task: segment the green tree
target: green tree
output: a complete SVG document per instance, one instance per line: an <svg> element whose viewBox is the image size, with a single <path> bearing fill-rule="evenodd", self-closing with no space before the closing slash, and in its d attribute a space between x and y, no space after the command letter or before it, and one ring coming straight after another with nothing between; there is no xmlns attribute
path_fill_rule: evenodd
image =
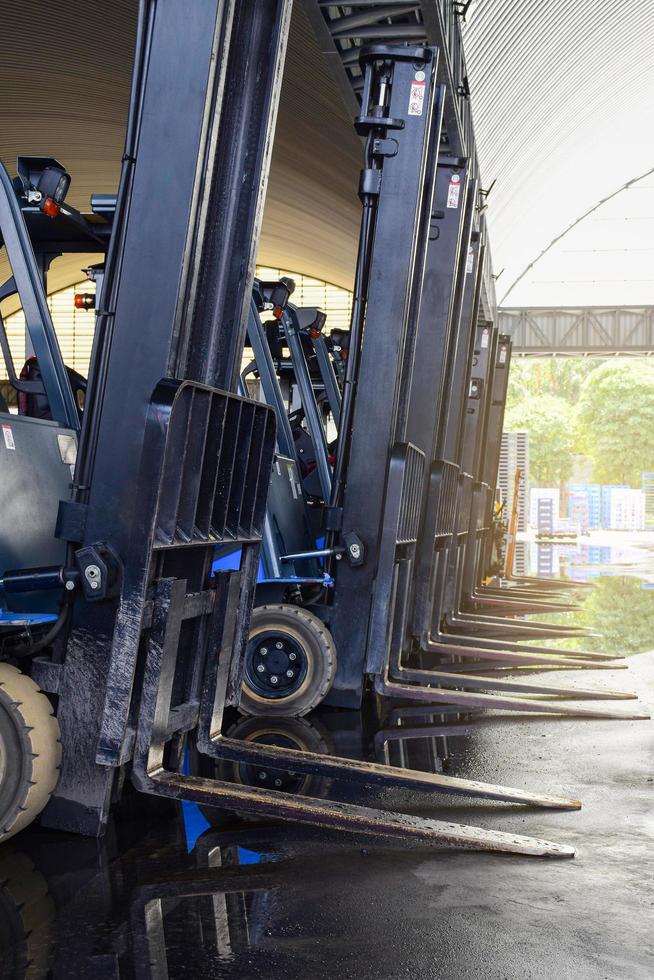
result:
<svg viewBox="0 0 654 980"><path fill-rule="evenodd" d="M583 382L576 412L577 447L591 460L594 478L599 483L625 483L638 488L641 484L642 472L654 469L654 366L647 361L635 361L606 362L594 370Z"/></svg>
<svg viewBox="0 0 654 980"><path fill-rule="evenodd" d="M571 405L562 398L549 394L538 397L532 396L514 405L507 411L504 426L507 431L522 429L527 430L529 437L529 475L531 482L539 486L558 486L568 479L572 470L575 445L574 438L573 411Z"/></svg>
<svg viewBox="0 0 654 980"><path fill-rule="evenodd" d="M509 387L506 407L511 408L533 397L540 397L544 395L555 395L575 405L579 398L582 384L587 376L599 365L605 362L599 360L579 357L559 358L515 358L511 363Z"/></svg>

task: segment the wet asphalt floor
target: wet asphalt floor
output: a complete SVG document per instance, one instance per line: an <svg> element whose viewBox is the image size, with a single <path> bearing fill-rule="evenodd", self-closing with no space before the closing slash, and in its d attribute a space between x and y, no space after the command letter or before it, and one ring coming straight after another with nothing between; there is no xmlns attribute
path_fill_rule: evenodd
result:
<svg viewBox="0 0 654 980"><path fill-rule="evenodd" d="M441 751L445 773L583 799L581 812L546 811L501 804L428 797L367 794L366 802L480 826L542 837L576 847L576 859L564 861L438 850L285 826L240 825L211 828L194 808L177 809L156 802L152 812L117 820L102 843L34 828L0 848L0 977L224 978L396 980L555 978L559 980L650 980L654 975L654 730L653 722L518 717L480 718L465 734L450 736ZM564 682L637 690L646 704L654 705L654 654L630 657L630 671L589 671L564 677Z"/></svg>

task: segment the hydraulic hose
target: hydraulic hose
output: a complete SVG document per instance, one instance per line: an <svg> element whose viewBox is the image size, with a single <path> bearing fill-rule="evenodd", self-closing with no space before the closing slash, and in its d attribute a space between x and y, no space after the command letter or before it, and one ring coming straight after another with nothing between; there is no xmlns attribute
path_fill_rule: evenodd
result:
<svg viewBox="0 0 654 980"><path fill-rule="evenodd" d="M72 593L66 592L63 598L61 608L57 619L41 638L33 643L19 644L13 645L5 641L2 645L2 652L17 658L32 657L50 645L61 633L69 621L72 604Z"/></svg>
<svg viewBox="0 0 654 980"><path fill-rule="evenodd" d="M364 328L372 247L377 209L377 195L365 194L362 199L363 207L354 288L349 347L342 397L340 423L332 481L332 489L329 505L331 512L342 505L352 440L352 429ZM372 166L372 147L374 138L372 132L366 140L366 167ZM330 529L325 540L328 548L334 548L337 531ZM333 570L333 555L326 559L326 569L330 575Z"/></svg>
<svg viewBox="0 0 654 980"><path fill-rule="evenodd" d="M147 72L156 3L152 0L140 0L128 120L113 226L106 262L106 269L92 350L83 425L81 429L73 491L74 500L86 502L93 472L101 414L106 390L108 363L113 331L113 314L120 274L131 192L131 188L142 112L143 82Z"/></svg>

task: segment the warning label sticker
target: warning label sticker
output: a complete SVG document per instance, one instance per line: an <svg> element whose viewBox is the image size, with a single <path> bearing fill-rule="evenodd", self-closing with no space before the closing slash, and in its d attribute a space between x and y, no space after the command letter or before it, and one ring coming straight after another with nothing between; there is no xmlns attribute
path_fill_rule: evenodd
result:
<svg viewBox="0 0 654 980"><path fill-rule="evenodd" d="M468 251L466 263L466 273L468 274L472 272L474 264L474 248L471 246Z"/></svg>
<svg viewBox="0 0 654 980"><path fill-rule="evenodd" d="M460 178L458 174L453 174L450 180L447 197L447 208L457 208L459 203L460 191Z"/></svg>
<svg viewBox="0 0 654 980"><path fill-rule="evenodd" d="M481 344L481 348L487 348L489 345L489 330L485 327L482 333Z"/></svg>
<svg viewBox="0 0 654 980"><path fill-rule="evenodd" d="M2 425L5 447L10 450L15 450L15 444L12 429L9 425Z"/></svg>
<svg viewBox="0 0 654 980"><path fill-rule="evenodd" d="M421 116L423 112L426 82L424 81L413 81L411 87L408 109L408 115Z"/></svg>

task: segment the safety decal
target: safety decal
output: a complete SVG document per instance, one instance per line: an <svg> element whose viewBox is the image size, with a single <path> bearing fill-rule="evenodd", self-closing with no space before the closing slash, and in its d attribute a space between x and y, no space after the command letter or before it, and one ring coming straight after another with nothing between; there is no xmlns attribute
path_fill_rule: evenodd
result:
<svg viewBox="0 0 654 980"><path fill-rule="evenodd" d="M471 273L473 269L474 265L474 248L471 246L468 251L466 263L466 273Z"/></svg>
<svg viewBox="0 0 654 980"><path fill-rule="evenodd" d="M481 346L483 348L487 348L489 345L489 332L488 328L484 328L483 333L482 331Z"/></svg>
<svg viewBox="0 0 654 980"><path fill-rule="evenodd" d="M460 189L460 176L457 174L452 174L448 188L447 203L447 208L457 208L459 203Z"/></svg>
<svg viewBox="0 0 654 980"><path fill-rule="evenodd" d="M10 450L15 450L15 444L12 429L9 425L2 425L5 447Z"/></svg>
<svg viewBox="0 0 654 980"><path fill-rule="evenodd" d="M421 116L423 112L424 99L426 86L425 75L421 70L415 73L415 80L412 82L408 110L408 115Z"/></svg>

